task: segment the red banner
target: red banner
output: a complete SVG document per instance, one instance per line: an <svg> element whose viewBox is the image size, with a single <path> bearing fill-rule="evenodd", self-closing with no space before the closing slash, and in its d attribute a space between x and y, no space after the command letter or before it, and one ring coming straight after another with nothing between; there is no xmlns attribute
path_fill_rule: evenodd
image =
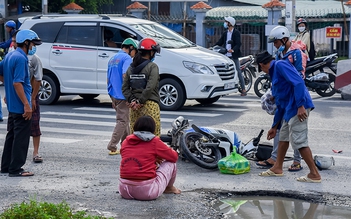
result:
<svg viewBox="0 0 351 219"><path fill-rule="evenodd" d="M340 27L326 27L326 38L341 38L342 28Z"/></svg>

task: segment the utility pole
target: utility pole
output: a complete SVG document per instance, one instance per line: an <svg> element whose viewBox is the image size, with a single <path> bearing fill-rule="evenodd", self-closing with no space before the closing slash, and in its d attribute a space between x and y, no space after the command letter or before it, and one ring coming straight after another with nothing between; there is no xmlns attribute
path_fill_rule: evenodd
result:
<svg viewBox="0 0 351 219"><path fill-rule="evenodd" d="M48 0L42 0L42 13L44 14L48 14Z"/></svg>
<svg viewBox="0 0 351 219"><path fill-rule="evenodd" d="M286 0L285 15L285 25L291 33L296 31L296 27L295 23L296 19L295 16L296 4L296 0Z"/></svg>

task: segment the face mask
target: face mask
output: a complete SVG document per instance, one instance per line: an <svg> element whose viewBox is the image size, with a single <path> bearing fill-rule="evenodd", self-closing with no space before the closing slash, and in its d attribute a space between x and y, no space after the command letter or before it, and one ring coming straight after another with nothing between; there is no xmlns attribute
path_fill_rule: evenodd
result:
<svg viewBox="0 0 351 219"><path fill-rule="evenodd" d="M28 55L34 55L36 52L36 46L32 46L32 50L31 48L28 52Z"/></svg>
<svg viewBox="0 0 351 219"><path fill-rule="evenodd" d="M278 52L283 52L285 49L285 45L281 45L278 49Z"/></svg>
<svg viewBox="0 0 351 219"><path fill-rule="evenodd" d="M150 61L153 62L154 62L155 58L155 57L156 56L152 57Z"/></svg>
<svg viewBox="0 0 351 219"><path fill-rule="evenodd" d="M226 30L228 27L227 23L225 22L224 21L223 25Z"/></svg>
<svg viewBox="0 0 351 219"><path fill-rule="evenodd" d="M305 31L305 27L298 27L299 31L301 32Z"/></svg>

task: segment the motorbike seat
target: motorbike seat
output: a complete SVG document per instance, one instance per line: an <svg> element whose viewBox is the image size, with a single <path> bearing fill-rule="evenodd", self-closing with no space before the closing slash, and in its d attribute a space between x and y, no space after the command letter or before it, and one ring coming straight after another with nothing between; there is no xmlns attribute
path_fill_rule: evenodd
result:
<svg viewBox="0 0 351 219"><path fill-rule="evenodd" d="M241 57L239 60L240 65L242 65L252 60L252 56L250 54L249 56Z"/></svg>

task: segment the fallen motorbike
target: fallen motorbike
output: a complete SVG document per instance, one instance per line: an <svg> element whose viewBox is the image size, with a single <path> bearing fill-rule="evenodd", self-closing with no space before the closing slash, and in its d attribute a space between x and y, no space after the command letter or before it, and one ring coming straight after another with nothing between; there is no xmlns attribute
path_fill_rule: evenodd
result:
<svg viewBox="0 0 351 219"><path fill-rule="evenodd" d="M254 62L254 58L252 55L248 55L250 56L240 57L239 60L241 72L243 76L245 83L245 87L247 93L251 88L253 84L253 78L256 78L256 68L253 64ZM223 48L225 47L217 46L217 45L212 48L213 52L214 51L225 55L227 53L227 49ZM240 92L242 90L241 86L240 88Z"/></svg>
<svg viewBox="0 0 351 219"><path fill-rule="evenodd" d="M335 61L338 57L336 53L323 57L319 57L314 60L307 63L305 74L305 79L304 79L306 87L311 91L315 92L323 97L329 97L334 95L338 91L334 87L336 76L336 72L337 70ZM260 97L271 87L271 80L269 74L264 73L259 76L256 80L254 84L254 90L257 96ZM324 71L324 68L329 68L332 72L332 73Z"/></svg>
<svg viewBox="0 0 351 219"><path fill-rule="evenodd" d="M241 142L238 136L235 132L223 129L204 127L199 127L194 124L193 123L189 129L189 121L180 116L172 121L172 129L165 135L161 135L161 140L166 143L172 148L177 151L182 159L186 159L203 168L210 169L214 169L218 168L217 164L220 159L231 154L234 149L238 153L249 159L254 159L263 130L261 130L260 134L245 144Z"/></svg>

